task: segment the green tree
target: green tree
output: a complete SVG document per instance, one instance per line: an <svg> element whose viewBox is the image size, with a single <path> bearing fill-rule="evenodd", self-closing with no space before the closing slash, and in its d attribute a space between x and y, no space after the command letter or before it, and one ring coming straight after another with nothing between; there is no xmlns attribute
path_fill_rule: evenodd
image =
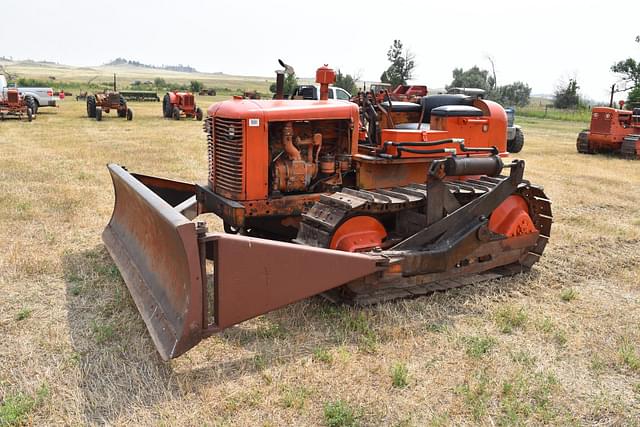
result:
<svg viewBox="0 0 640 427"><path fill-rule="evenodd" d="M529 104L531 89L525 82L518 81L507 85L499 86L489 93L489 98L505 106L516 106L523 107Z"/></svg>
<svg viewBox="0 0 640 427"><path fill-rule="evenodd" d="M640 106L640 86L636 86L628 93L627 98L627 102L630 108L636 108Z"/></svg>
<svg viewBox="0 0 640 427"><path fill-rule="evenodd" d="M284 96L290 96L298 85L298 81L295 73L291 73L286 75L284 82ZM275 82L270 85L269 89L271 93L276 93L276 84Z"/></svg>
<svg viewBox="0 0 640 427"><path fill-rule="evenodd" d="M640 101L640 92L636 89L640 88L640 61L637 61L630 57L625 60L617 62L611 66L611 71L612 71L620 75L624 81L633 83L632 90L629 92L627 102L632 106ZM640 36L636 36L635 42L640 43Z"/></svg>
<svg viewBox="0 0 640 427"><path fill-rule="evenodd" d="M569 81L566 85L562 84L557 88L554 94L554 107L562 109L574 108L578 108L580 105L580 97L578 93L579 86L578 85L576 79L569 79Z"/></svg>
<svg viewBox="0 0 640 427"><path fill-rule="evenodd" d="M334 84L336 86L344 89L351 94L357 94L358 90L354 77L349 74L342 74L339 69L336 74L336 80Z"/></svg>
<svg viewBox="0 0 640 427"><path fill-rule="evenodd" d="M399 40L394 40L387 53L388 60L391 64L381 77L382 82L389 82L393 86L404 84L412 78L413 70L415 67L415 55L407 49L404 48L402 42Z"/></svg>
<svg viewBox="0 0 640 427"><path fill-rule="evenodd" d="M490 76L488 70L481 70L478 66L474 66L466 71L461 68L455 68L452 73L453 79L450 85L446 86L447 90L454 87L471 88L479 88L489 92L494 84L494 78Z"/></svg>
<svg viewBox="0 0 640 427"><path fill-rule="evenodd" d="M202 82L196 80L192 80L191 82L190 80L190 91L196 93L200 92L203 88L203 86Z"/></svg>
<svg viewBox="0 0 640 427"><path fill-rule="evenodd" d="M162 89L166 87L167 85L166 81L162 78L158 77L154 79L154 81L155 87L158 89Z"/></svg>

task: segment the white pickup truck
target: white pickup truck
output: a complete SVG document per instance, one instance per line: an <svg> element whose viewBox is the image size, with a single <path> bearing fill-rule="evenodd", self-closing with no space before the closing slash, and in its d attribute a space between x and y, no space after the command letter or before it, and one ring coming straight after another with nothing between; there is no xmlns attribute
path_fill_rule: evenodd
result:
<svg viewBox="0 0 640 427"><path fill-rule="evenodd" d="M320 87L319 85L301 85L296 87L290 99L319 100ZM328 99L350 100L351 96L347 91L341 88L334 86L329 86Z"/></svg>
<svg viewBox="0 0 640 427"><path fill-rule="evenodd" d="M24 98L32 97L35 108L34 114L37 113L38 107L56 107L60 100L59 96L55 96L52 88L38 87L19 87L18 90L20 96ZM5 76L0 74L0 97L5 98L8 86Z"/></svg>

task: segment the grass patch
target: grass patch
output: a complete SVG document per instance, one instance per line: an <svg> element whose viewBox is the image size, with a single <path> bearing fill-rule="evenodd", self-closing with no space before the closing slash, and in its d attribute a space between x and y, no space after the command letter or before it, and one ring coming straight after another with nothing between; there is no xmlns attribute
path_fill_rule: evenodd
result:
<svg viewBox="0 0 640 427"><path fill-rule="evenodd" d="M290 387L286 386L282 388L281 405L285 408L300 410L304 408L307 399L311 393L306 387L302 386Z"/></svg>
<svg viewBox="0 0 640 427"><path fill-rule="evenodd" d="M31 316L32 312L32 310L28 308L23 308L19 310L15 317L16 321L21 321L25 320Z"/></svg>
<svg viewBox="0 0 640 427"><path fill-rule="evenodd" d="M475 381L471 382L466 382L455 389L455 393L463 397L465 405L471 413L475 421L479 421L487 412L487 405L491 397L491 394L489 390L489 382L486 374L483 372L476 375Z"/></svg>
<svg viewBox="0 0 640 427"><path fill-rule="evenodd" d="M30 416L37 406L41 404L43 400L49 396L49 390L45 383L36 392L35 397L24 393L7 394L0 403L0 426L10 426L15 425L32 424L28 421Z"/></svg>
<svg viewBox="0 0 640 427"><path fill-rule="evenodd" d="M331 353L325 348L316 348L313 352L313 360L315 361L319 361L327 364L331 364L333 361L333 357Z"/></svg>
<svg viewBox="0 0 640 427"><path fill-rule="evenodd" d="M483 356L489 352L498 342L493 338L488 336L472 336L464 339L465 344L466 348L465 350L467 355L475 358L479 358Z"/></svg>
<svg viewBox="0 0 640 427"><path fill-rule="evenodd" d="M624 336L621 340L618 352L621 359L622 363L631 369L635 371L640 370L640 359L637 354L634 346L631 340Z"/></svg>
<svg viewBox="0 0 640 427"><path fill-rule="evenodd" d="M342 400L338 400L336 401L325 403L323 412L326 425L330 427L347 427L356 426L358 417L354 409L349 406L348 403Z"/></svg>
<svg viewBox="0 0 640 427"><path fill-rule="evenodd" d="M494 316L494 320L499 329L503 333L511 333L514 329L523 328L527 321L528 317L526 312L523 307L518 308L510 306L505 306L497 310Z"/></svg>
<svg viewBox="0 0 640 427"><path fill-rule="evenodd" d="M510 353L511 359L512 361L520 364L526 366L532 366L535 364L536 358L528 352L524 350L519 351Z"/></svg>
<svg viewBox="0 0 640 427"><path fill-rule="evenodd" d="M264 339L273 339L282 338L286 336L286 332L280 324L276 323L270 323L266 325L259 325L256 330L256 337Z"/></svg>
<svg viewBox="0 0 640 427"><path fill-rule="evenodd" d="M560 296L561 299L566 302L569 302L577 298L578 294L578 293L575 289L571 288L566 288L561 291Z"/></svg>
<svg viewBox="0 0 640 427"><path fill-rule="evenodd" d="M107 323L99 323L94 320L91 325L93 335L95 340L97 344L103 344L107 342L112 340L115 336L115 331L112 325Z"/></svg>
<svg viewBox="0 0 640 427"><path fill-rule="evenodd" d="M408 369L405 363L399 362L393 365L391 369L392 386L396 388L404 388L408 386Z"/></svg>
<svg viewBox="0 0 640 427"><path fill-rule="evenodd" d="M557 384L557 379L551 374L543 374L539 373L531 376L521 374L509 381L503 382L500 400L500 408L503 416L499 419L500 425L522 425L533 418L537 421L546 424L552 421L557 414L551 403L551 396Z"/></svg>

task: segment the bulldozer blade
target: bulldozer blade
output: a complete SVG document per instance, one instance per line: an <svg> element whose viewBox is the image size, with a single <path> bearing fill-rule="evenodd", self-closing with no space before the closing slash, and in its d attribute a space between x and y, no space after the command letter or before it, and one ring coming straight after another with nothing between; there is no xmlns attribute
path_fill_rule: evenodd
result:
<svg viewBox="0 0 640 427"><path fill-rule="evenodd" d="M110 164L108 168L112 178L115 194L115 202L113 214L102 235L104 243L118 268L161 356L166 360L178 356L200 341L203 327L202 288L203 280L199 252L196 225L181 214L135 177L118 165Z"/></svg>
<svg viewBox="0 0 640 427"><path fill-rule="evenodd" d="M191 198L188 184L131 174L118 165L110 164L108 168L114 185L115 203L113 214L102 235L104 243L118 268L161 356L165 360L177 357L196 345L202 339L235 324L383 270L387 258L311 247L250 237L206 232L205 227L190 221L181 212L183 204ZM214 261L213 294L208 294L205 264L207 258ZM213 311L209 314L209 300L213 300Z"/></svg>

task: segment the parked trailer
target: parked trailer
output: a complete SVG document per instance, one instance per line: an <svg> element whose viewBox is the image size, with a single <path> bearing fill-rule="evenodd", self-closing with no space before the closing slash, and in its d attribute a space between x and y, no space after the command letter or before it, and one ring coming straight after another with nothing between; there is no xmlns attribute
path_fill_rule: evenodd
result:
<svg viewBox="0 0 640 427"><path fill-rule="evenodd" d="M157 92L153 91L142 91L136 90L122 91L122 90L118 92L128 101L146 101L159 102L160 100L159 96L158 96Z"/></svg>

